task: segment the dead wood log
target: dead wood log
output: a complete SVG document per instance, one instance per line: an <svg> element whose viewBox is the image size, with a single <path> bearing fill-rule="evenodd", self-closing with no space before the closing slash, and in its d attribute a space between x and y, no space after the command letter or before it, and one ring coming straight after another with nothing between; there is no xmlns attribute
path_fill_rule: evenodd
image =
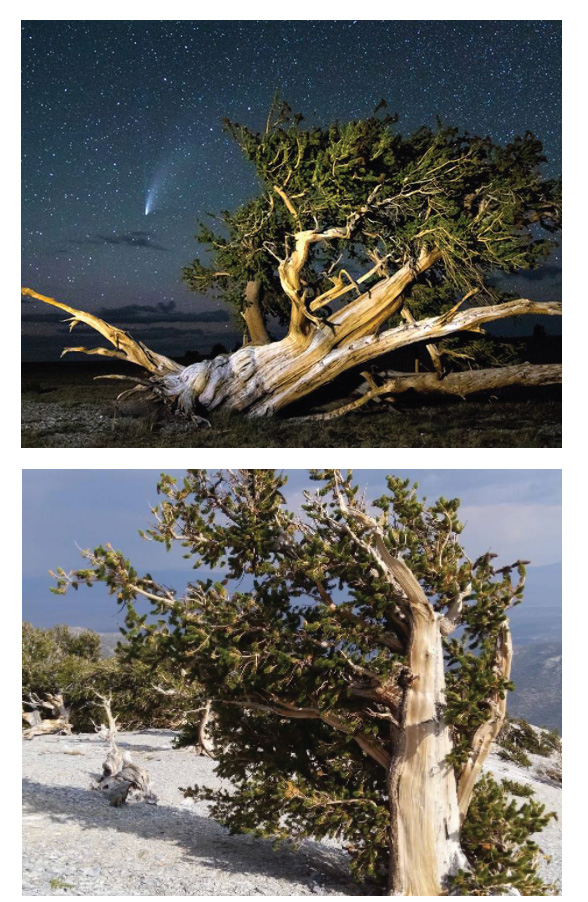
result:
<svg viewBox="0 0 588 902"><path fill-rule="evenodd" d="M129 798L139 801L144 801L148 804L157 804L157 797L154 792L149 775L145 770L131 761L130 753L124 751L122 767L115 773L108 773L104 771L102 776L91 785L91 789L103 792L112 807L121 807ZM107 765L105 761L103 768Z"/></svg>
<svg viewBox="0 0 588 902"><path fill-rule="evenodd" d="M28 699L23 699L23 704L32 708L30 712L23 712L22 719L29 724L29 728L23 730L22 735L24 739L30 740L37 736L58 733L70 735L73 727L69 721L69 712L65 705L62 693L54 694L46 692L45 699L41 699L34 693L29 693ZM50 717L43 719L39 708L46 708L50 713Z"/></svg>
<svg viewBox="0 0 588 902"><path fill-rule="evenodd" d="M42 719L40 713L36 709L30 712L22 711L22 720L30 726L28 727L34 727L41 723Z"/></svg>
<svg viewBox="0 0 588 902"><path fill-rule="evenodd" d="M112 697L95 692L106 714L108 725L102 724L94 727L99 734L109 745L107 756L102 766L103 770L102 774L97 780L92 782L90 789L103 792L112 807L120 807L130 798L150 804L156 804L157 800L147 771L132 762L130 752L120 750L116 743L116 735L120 728L112 711Z"/></svg>
<svg viewBox="0 0 588 902"><path fill-rule="evenodd" d="M66 735L70 735L72 731L72 725L62 719L45 719L36 725L28 729L23 730L22 735L24 739L32 739L38 735L53 734L58 733Z"/></svg>
<svg viewBox="0 0 588 902"><path fill-rule="evenodd" d="M562 364L535 364L525 363L479 370L470 370L450 373L441 378L435 373L406 374L394 372L385 372L381 374L387 379L384 387L392 394L398 394L412 389L423 394L441 394L457 396L463 398L470 394L482 391L496 390L515 385L520 386L536 386L562 383Z"/></svg>
<svg viewBox="0 0 588 902"><path fill-rule="evenodd" d="M468 395L484 391L492 391L511 386L522 386L529 387L562 383L562 364L545 364L535 365L524 363L509 366L451 373L441 378L435 373L407 373L388 371L381 374L387 379L381 386L373 385L357 399L324 413L297 418L301 421L306 420L317 420L324 421L337 418L358 409L371 400L375 400L388 396L395 396L411 390L424 394L436 394L456 397L464 399Z"/></svg>

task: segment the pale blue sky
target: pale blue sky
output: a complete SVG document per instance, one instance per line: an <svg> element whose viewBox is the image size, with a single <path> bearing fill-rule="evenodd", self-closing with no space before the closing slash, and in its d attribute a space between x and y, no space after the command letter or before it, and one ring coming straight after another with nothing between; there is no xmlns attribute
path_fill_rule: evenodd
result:
<svg viewBox="0 0 588 902"><path fill-rule="evenodd" d="M153 470L23 470L23 617L40 626L63 623L113 631L122 620L114 600L100 587L61 597L52 595L47 588L53 583L47 572L61 565L66 571L82 563L75 544L84 548L107 542L127 553L139 571L147 570L181 589L189 575L189 565L182 557L181 548L167 554L160 544L143 542L136 532L150 524L149 503L157 503L156 485L161 471ZM390 472L419 482L419 492L431 501L440 496L462 498L462 520L467 524L462 540L470 557L492 549L504 564L521 557L533 561L533 570L561 562L561 470L389 470L355 470L356 481L365 488L369 500L385 492L385 477ZM292 506L299 506L304 488L311 487L306 470L287 470L288 482L285 493ZM557 592L550 603L560 606L561 598ZM540 590L540 580L536 578L528 582ZM183 476L184 470L169 471L174 476Z"/></svg>

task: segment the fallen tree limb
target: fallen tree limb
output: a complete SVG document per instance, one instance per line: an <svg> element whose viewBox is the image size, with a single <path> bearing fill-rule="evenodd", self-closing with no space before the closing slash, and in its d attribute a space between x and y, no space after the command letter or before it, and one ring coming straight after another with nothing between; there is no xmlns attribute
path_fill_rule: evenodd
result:
<svg viewBox="0 0 588 902"><path fill-rule="evenodd" d="M425 394L437 394L465 398L467 395L482 391L495 390L515 385L522 386L536 386L562 383L562 364L533 365L526 363L497 368L451 373L440 379L436 373L422 373L418 374L396 372L392 374L388 371L382 375L390 376L383 385L368 390L360 398L325 413L298 418L300 420L317 420L324 421L337 418L360 408L370 400L388 395L397 395L410 390Z"/></svg>
<svg viewBox="0 0 588 902"><path fill-rule="evenodd" d="M46 692L45 699L40 699L35 693L30 693L28 699L23 700L23 704L32 708L31 712L23 712L22 719L31 726L22 732L23 739L31 740L36 736L57 733L62 733L70 736L73 727L69 721L69 712L65 706L62 693L54 694ZM42 719L39 708L44 708L48 710L51 716L46 719Z"/></svg>

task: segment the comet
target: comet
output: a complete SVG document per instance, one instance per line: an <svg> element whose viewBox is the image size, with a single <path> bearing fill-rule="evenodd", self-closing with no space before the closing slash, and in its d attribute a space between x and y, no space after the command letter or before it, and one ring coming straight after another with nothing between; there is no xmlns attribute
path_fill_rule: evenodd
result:
<svg viewBox="0 0 588 902"><path fill-rule="evenodd" d="M151 211L152 206L155 198L155 189L153 188L148 189L145 204L144 216L148 216Z"/></svg>

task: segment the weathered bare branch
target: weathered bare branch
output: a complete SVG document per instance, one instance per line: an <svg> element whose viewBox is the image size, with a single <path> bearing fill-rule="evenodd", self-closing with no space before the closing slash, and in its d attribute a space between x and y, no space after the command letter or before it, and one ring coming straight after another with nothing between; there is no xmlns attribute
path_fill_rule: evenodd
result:
<svg viewBox="0 0 588 902"><path fill-rule="evenodd" d="M531 364L527 363L481 370L470 370L447 374L441 379L434 373L423 373L419 374L396 372L379 387L375 384L359 398L327 412L296 418L302 421L310 420L325 421L337 418L359 409L373 399L390 396L394 397L410 390L425 394L438 394L464 398L468 395L484 391L491 391L515 385L536 386L562 383L562 364ZM385 375L391 376L389 370Z"/></svg>
<svg viewBox="0 0 588 902"><path fill-rule="evenodd" d="M458 786L458 799L461 821L465 819L470 803L475 783L490 750L491 745L498 735L506 717L507 700L505 691L497 688L485 701L488 711L488 718L478 729L472 739L469 756L460 778ZM497 637L493 670L497 681L508 680L510 676L513 648L509 624L506 620L501 626Z"/></svg>
<svg viewBox="0 0 588 902"><path fill-rule="evenodd" d="M67 349L63 352L79 350L87 353L114 356L120 359L125 359L142 367L150 372L161 375L167 373L180 371L182 367L173 361L152 351L140 342L133 339L124 331L114 327L94 315L78 310L64 303L38 293L28 288L21 288L21 294L41 301L64 310L72 315L69 321L71 331L78 323L82 322L90 326L100 333L115 347L115 351L99 348L88 351L83 348L73 348Z"/></svg>

